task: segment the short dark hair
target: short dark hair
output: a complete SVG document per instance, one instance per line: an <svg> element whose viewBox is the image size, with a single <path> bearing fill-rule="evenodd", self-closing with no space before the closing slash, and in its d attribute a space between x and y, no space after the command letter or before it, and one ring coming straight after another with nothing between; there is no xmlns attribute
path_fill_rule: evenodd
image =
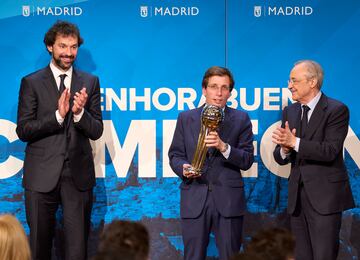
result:
<svg viewBox="0 0 360 260"><path fill-rule="evenodd" d="M58 20L46 33L44 37L44 42L46 47L54 45L56 38L58 35L69 36L73 36L77 37L78 41L78 44L79 48L84 41L83 39L80 35L80 32L78 28L75 24L65 21Z"/></svg>
<svg viewBox="0 0 360 260"><path fill-rule="evenodd" d="M233 88L235 84L235 83L234 79L230 70L224 67L216 66L212 66L214 67L210 67L205 73L203 77L202 84L202 88L204 88L206 89L208 84L209 78L213 76L228 76L230 80L230 90L231 92Z"/></svg>
<svg viewBox="0 0 360 260"><path fill-rule="evenodd" d="M252 237L251 241L245 248L245 255L250 256L254 259L269 260L285 260L294 256L295 241L292 235L288 229L275 227L272 228L261 230Z"/></svg>
<svg viewBox="0 0 360 260"><path fill-rule="evenodd" d="M120 248L116 249L109 249L105 251L98 252L92 259L93 260L120 260L118 259L125 260L137 260L140 258L137 258L137 253L135 252Z"/></svg>
<svg viewBox="0 0 360 260"><path fill-rule="evenodd" d="M98 250L98 256L104 255L115 254L119 257L121 257L121 252L127 251L133 255L135 260L144 260L148 258L149 252L149 234L146 228L142 223L138 222L127 221L121 220L115 220L108 225L107 225L105 229L100 238Z"/></svg>

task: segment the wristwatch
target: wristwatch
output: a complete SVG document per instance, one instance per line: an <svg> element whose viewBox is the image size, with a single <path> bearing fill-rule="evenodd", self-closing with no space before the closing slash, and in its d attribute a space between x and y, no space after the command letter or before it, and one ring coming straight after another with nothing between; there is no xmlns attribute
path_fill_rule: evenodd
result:
<svg viewBox="0 0 360 260"><path fill-rule="evenodd" d="M229 144L227 143L225 143L225 147L224 150L223 150L219 152L223 153L228 150Z"/></svg>

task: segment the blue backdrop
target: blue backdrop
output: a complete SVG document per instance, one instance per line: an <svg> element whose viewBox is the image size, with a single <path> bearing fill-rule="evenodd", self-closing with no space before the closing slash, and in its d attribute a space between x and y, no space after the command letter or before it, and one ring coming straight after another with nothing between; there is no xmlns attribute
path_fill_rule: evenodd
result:
<svg viewBox="0 0 360 260"><path fill-rule="evenodd" d="M358 100L360 90L357 77L360 73L360 33L360 2L356 0L337 1L333 0L273 0L219 0L153 1L47 0L17 1L0 1L1 60L0 65L1 90L0 103L0 213L9 212L17 216L28 232L24 211L22 181L22 167L25 144L18 140L15 132L18 91L21 77L48 65L50 58L42 41L46 30L58 19L68 20L77 24L85 41L79 51L76 67L100 77L102 97L101 101L105 130L102 138L93 144L97 178L89 251L95 253L98 235L104 225L115 218L140 220L148 227L151 234L151 259L181 259L183 251L179 220L179 180L169 168L167 154L178 112L202 105L201 80L206 68L215 65L226 66L233 72L236 84L228 105L248 112L252 120L255 138L256 159L252 168L244 173L248 210L245 220L245 241L260 228L272 225L289 226L286 212L288 167L281 167L272 160L271 131L280 120L282 108L291 101L287 86L288 73L298 59L313 59L322 64L325 72L324 93L347 104L351 112L349 133L345 143L344 154L357 207L344 213L341 234L340 259L357 259L360 254L360 175L360 120ZM61 232L57 233L54 255L61 255ZM212 238L208 252L209 258L216 258L217 252Z"/></svg>

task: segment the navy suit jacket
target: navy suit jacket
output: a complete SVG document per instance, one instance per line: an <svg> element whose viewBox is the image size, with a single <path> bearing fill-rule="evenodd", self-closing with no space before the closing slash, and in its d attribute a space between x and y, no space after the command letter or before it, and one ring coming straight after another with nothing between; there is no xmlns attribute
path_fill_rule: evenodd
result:
<svg viewBox="0 0 360 260"><path fill-rule="evenodd" d="M100 90L98 77L73 69L71 88L71 95L85 87L88 95L87 103L84 108L84 113L80 121L76 123L73 122L71 109L73 100L70 100L70 110L68 114L71 117L60 126L56 118L55 113L58 107L58 100L60 96L56 82L49 66L29 75L24 77L21 82L19 97L17 125L16 131L20 139L28 144L25 153L23 185L26 189L41 192L47 192L52 190L58 182L66 155L68 158L73 180L78 189L83 190L87 190L91 188L95 185L95 177L93 157L89 139L96 140L102 135L103 127L100 105Z"/></svg>
<svg viewBox="0 0 360 260"><path fill-rule="evenodd" d="M349 122L349 110L344 104L328 97L323 93L311 116L306 130L304 138L301 139L298 152L294 151L287 158L283 159L280 154L280 147L278 144L274 151L274 159L281 165L291 163L291 172L289 177L288 196L288 211L291 215L295 209L299 184L301 179L312 206L321 214L330 214L343 211L354 207L354 202L349 184L349 180L343 157L343 147L344 141L347 135ZM301 103L295 103L284 108L282 119L282 127L288 120L290 129L296 128L298 133L301 120Z"/></svg>
<svg viewBox="0 0 360 260"><path fill-rule="evenodd" d="M170 165L173 170L182 180L180 187L181 191L181 200L180 213L182 218L195 218L200 215L204 206L209 187L211 187L214 196L216 209L225 217L243 216L246 207L244 194L243 181L240 170L246 170L250 168L254 160L253 135L251 122L247 113L227 107L225 107L225 117L219 128L219 132L220 138L231 146L231 151L228 160L224 158L220 151L214 148L209 149L209 155L204 164L204 172L201 177L193 179L188 179L183 176L183 163L191 164L195 151L200 130L201 116L202 107L191 110L179 114L173 140L169 150L169 155Z"/></svg>

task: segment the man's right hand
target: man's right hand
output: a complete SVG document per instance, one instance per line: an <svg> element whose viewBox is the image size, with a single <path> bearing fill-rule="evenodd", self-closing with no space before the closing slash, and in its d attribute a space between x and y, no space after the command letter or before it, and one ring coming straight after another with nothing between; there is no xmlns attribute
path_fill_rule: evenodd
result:
<svg viewBox="0 0 360 260"><path fill-rule="evenodd" d="M201 175L196 173L192 171L190 171L191 167L191 165L189 164L183 164L183 176L187 178L197 178L201 176Z"/></svg>
<svg viewBox="0 0 360 260"><path fill-rule="evenodd" d="M272 135L272 139L273 143L278 144L283 148L285 153L289 153L295 146L296 142L296 129L294 128L290 130L288 121L285 122L285 127L283 128L280 126L278 126Z"/></svg>
<svg viewBox="0 0 360 260"><path fill-rule="evenodd" d="M66 118L65 117L69 110L70 106L70 90L66 88L65 89L61 95L58 101L58 109L59 113L62 118Z"/></svg>

